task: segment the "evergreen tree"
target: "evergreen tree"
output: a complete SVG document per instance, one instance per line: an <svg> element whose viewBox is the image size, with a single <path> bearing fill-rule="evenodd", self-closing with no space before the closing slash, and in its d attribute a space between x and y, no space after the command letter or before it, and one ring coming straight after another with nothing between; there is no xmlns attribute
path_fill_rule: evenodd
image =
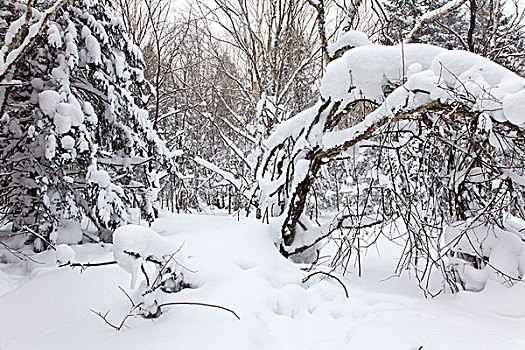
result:
<svg viewBox="0 0 525 350"><path fill-rule="evenodd" d="M157 210L156 199L164 169L172 169L174 164L169 151L153 129L144 106L150 93L150 88L143 76L143 63L140 50L128 39L121 21L110 13L103 4L86 0L34 4L31 0L26 8L15 2L8 0L1 4L0 40L4 42L0 52L0 101L1 105L0 138L0 221L12 223L14 230L28 232L37 249L41 247L41 238L53 240L53 234L59 226L86 218L95 226L103 240L110 240L112 231L119 225L128 222L130 207L139 207L146 218L153 219Z"/></svg>
<svg viewBox="0 0 525 350"><path fill-rule="evenodd" d="M386 44L393 44L406 39L409 35L411 31L418 23L425 14L438 9L450 0L388 0L384 5L389 20L387 25L384 29L381 41ZM458 37L457 33L466 32L468 29L466 22L458 18L459 14L459 10L447 14L443 16L437 21L433 21L423 28L417 37L414 41L422 43L429 43L447 48L466 49L466 47L462 47L463 39Z"/></svg>
<svg viewBox="0 0 525 350"><path fill-rule="evenodd" d="M431 44L451 49L467 50L489 58L494 61L519 74L524 75L523 63L525 48L525 38L524 25L518 15L510 16L503 11L505 5L503 1L479 0L472 0L463 2L451 0L389 0L384 5L386 12L387 20L382 32L381 41L385 44L392 44L408 40L415 42ZM411 37L411 32L417 25L432 17L421 29L416 36ZM437 16L437 12L444 12L445 14Z"/></svg>

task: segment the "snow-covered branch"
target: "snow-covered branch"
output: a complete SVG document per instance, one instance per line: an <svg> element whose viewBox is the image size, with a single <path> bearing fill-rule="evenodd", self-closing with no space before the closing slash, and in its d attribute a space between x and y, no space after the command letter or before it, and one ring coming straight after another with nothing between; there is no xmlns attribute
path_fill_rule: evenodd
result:
<svg viewBox="0 0 525 350"><path fill-rule="evenodd" d="M0 81L3 81L6 77L11 68L19 62L30 48L38 37L43 31L49 21L63 5L67 3L67 0L58 0L49 8L44 13L39 13L38 20L27 28L28 33L18 47L10 49L7 47L12 45L2 47L0 51ZM31 17L32 10L32 6L27 6L27 14L22 17L26 19ZM20 20L15 22L15 27L10 29L10 31L18 31L17 25Z"/></svg>
<svg viewBox="0 0 525 350"><path fill-rule="evenodd" d="M226 171L207 161L199 157L193 157L194 161L199 164L219 175L225 180L232 184L237 190L241 189L245 184L243 184L243 181L230 172Z"/></svg>
<svg viewBox="0 0 525 350"><path fill-rule="evenodd" d="M436 9L426 13L419 18L418 22L412 29L403 42L410 43L414 42L417 38L420 31L430 23L446 15L451 12L456 10L462 6L468 0L451 0L444 5Z"/></svg>

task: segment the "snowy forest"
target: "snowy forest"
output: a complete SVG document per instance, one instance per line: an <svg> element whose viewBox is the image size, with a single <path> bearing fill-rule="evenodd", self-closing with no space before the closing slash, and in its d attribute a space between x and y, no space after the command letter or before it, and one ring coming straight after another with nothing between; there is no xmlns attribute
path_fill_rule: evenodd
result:
<svg viewBox="0 0 525 350"><path fill-rule="evenodd" d="M0 0L0 350L59 349L323 349L525 349L525 37L525 0Z"/></svg>

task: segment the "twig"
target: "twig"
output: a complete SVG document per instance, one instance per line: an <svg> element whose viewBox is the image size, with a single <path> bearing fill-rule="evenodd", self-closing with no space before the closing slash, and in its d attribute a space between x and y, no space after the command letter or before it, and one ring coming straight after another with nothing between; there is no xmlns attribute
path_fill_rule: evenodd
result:
<svg viewBox="0 0 525 350"><path fill-rule="evenodd" d="M171 260L174 260L175 263L176 261L173 258L177 253L181 251L184 245L184 241L181 246L173 253L171 254L167 260L161 267L157 275L157 276L153 282L152 287L153 288L162 277L162 274L163 272L166 268L168 264ZM148 284L149 286L149 282L148 280ZM147 275L146 278L148 279Z"/></svg>
<svg viewBox="0 0 525 350"><path fill-rule="evenodd" d="M110 326L118 331L122 329L124 326L127 319L132 316L136 316L135 315L130 313L126 315L119 325L118 326L112 323L107 320L107 317L110 311L109 309L104 315L100 312L99 312L92 309L90 311L92 312L104 320L104 322Z"/></svg>
<svg viewBox="0 0 525 350"><path fill-rule="evenodd" d="M133 307L137 306L136 305L133 301L130 295L120 286L117 287L123 292L130 302Z"/></svg>
<svg viewBox="0 0 525 350"><path fill-rule="evenodd" d="M349 298L349 294L347 288L339 278L327 272L321 271L317 271L305 277L302 281L303 283L307 282L310 278L318 274L322 274L332 278L336 280L343 288L345 292L346 297Z"/></svg>
<svg viewBox="0 0 525 350"><path fill-rule="evenodd" d="M46 243L54 250L56 251L56 247L47 239L35 231L29 228L28 226L24 225L22 228L41 239Z"/></svg>
<svg viewBox="0 0 525 350"><path fill-rule="evenodd" d="M107 317L110 311L109 309L105 314L91 309L89 310L104 320L104 322L117 331L122 329L125 325L125 323L129 317L140 315L147 318L151 318L140 312L147 311L140 306L144 305L142 303L136 304L133 301L131 297L122 287L118 286L118 287L124 294L130 302L132 306L129 312L122 320L119 325L117 325L108 321ZM241 319L236 312L228 308L221 306L212 304L196 302L168 302L157 306L157 311L153 317L155 318L162 314L161 308L165 306L186 305L191 305L202 306L221 309L225 311L229 312L235 316L239 320ZM138 309L139 311L138 313L134 312Z"/></svg>
<svg viewBox="0 0 525 350"><path fill-rule="evenodd" d="M27 259L31 261L32 262L39 264L43 264L45 263L35 260L28 255L21 251L11 247L5 243L0 240L0 245L2 245L8 252L12 254L16 257L21 260Z"/></svg>
<svg viewBox="0 0 525 350"><path fill-rule="evenodd" d="M60 265L59 266L59 267L70 266L73 268L76 267L80 267L83 269L90 267L104 266L109 265L113 265L119 263L116 261L107 261L109 262L91 263L71 263Z"/></svg>

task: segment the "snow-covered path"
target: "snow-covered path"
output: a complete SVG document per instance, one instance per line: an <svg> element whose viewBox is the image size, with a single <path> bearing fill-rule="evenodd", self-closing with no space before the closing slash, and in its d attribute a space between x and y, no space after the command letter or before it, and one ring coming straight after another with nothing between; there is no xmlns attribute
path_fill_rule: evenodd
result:
<svg viewBox="0 0 525 350"><path fill-rule="evenodd" d="M117 286L129 287L130 275L115 265L88 269L81 274L79 269L53 267L54 252L40 253L34 258L46 264L22 263L15 265L0 265L0 293L5 293L0 299L0 350L69 349L273 349L525 349L525 285L505 288L491 282L483 293L462 293L455 295L443 295L433 299L425 299L415 283L405 278L390 278L392 267L388 247L381 248L382 258L372 251L365 259L362 279L350 273L344 281L351 297L346 298L343 288L333 280L313 277L305 284L301 279L308 274L279 255L271 240L268 227L251 220L238 221L233 218L216 216L164 214L151 228L175 242L182 242L191 262L197 269L198 288L184 290L169 297L174 301L193 301L221 305L236 311L241 320L222 310L196 306L173 306L157 320L136 318L126 321L128 327L118 332L112 329L89 310L110 311L108 319L117 324L129 309L129 302ZM75 247L78 262L112 260L111 246L85 245Z"/></svg>

